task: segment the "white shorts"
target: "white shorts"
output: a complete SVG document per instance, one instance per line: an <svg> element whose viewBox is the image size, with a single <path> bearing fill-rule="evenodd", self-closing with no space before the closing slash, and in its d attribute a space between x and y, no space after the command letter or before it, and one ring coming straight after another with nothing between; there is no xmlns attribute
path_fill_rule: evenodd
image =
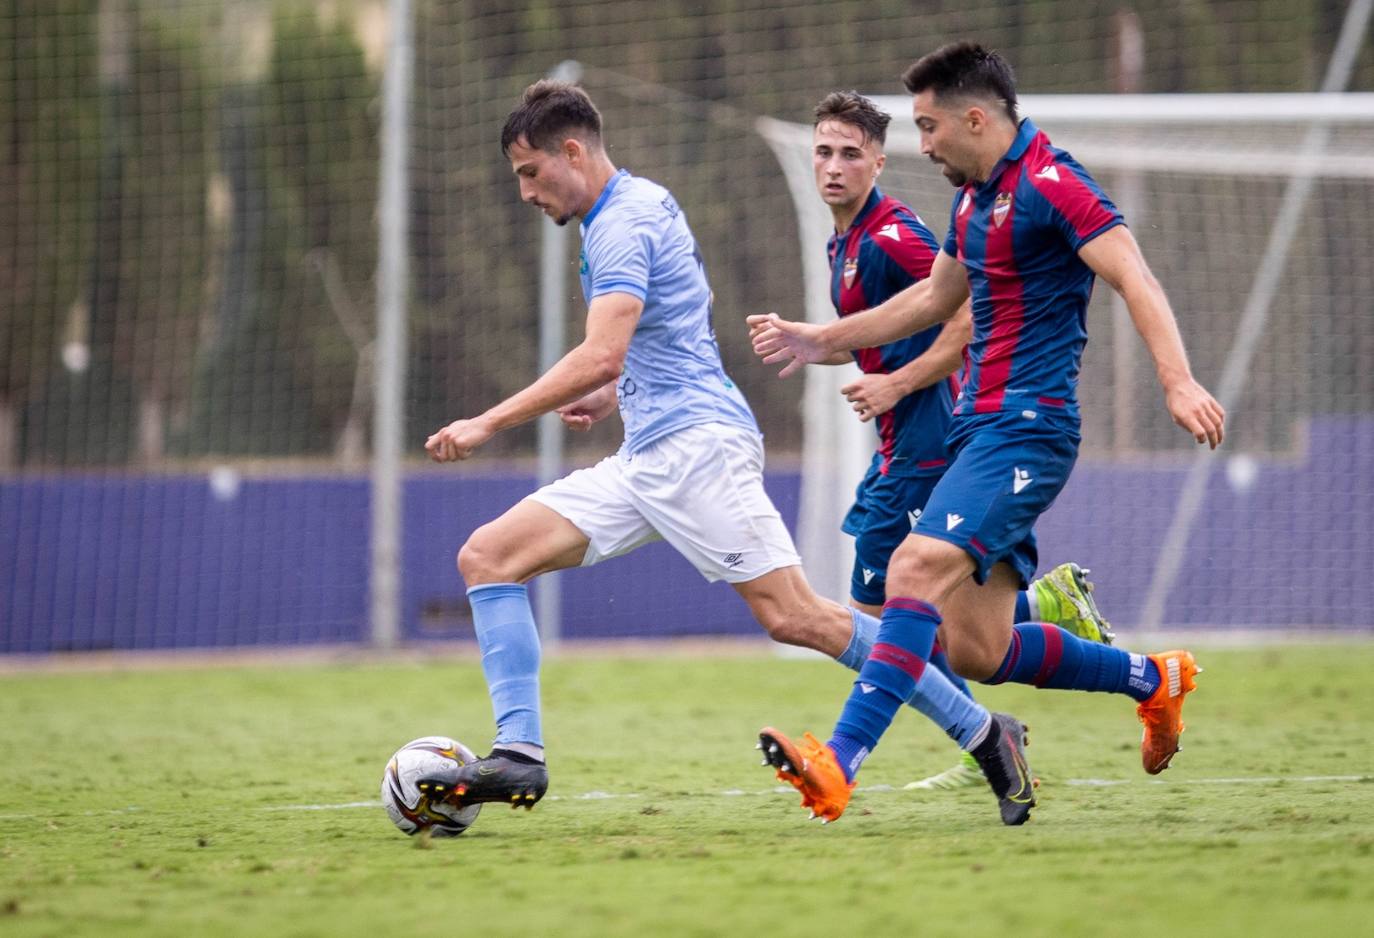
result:
<svg viewBox="0 0 1374 938"><path fill-rule="evenodd" d="M761 437L753 431L725 424L712 423L689 427L666 436L632 455L620 452L554 482L527 496L569 520L590 539L582 565L586 567L659 539L666 540L709 581L746 582L783 567L801 564L794 543L762 483L764 458Z"/></svg>

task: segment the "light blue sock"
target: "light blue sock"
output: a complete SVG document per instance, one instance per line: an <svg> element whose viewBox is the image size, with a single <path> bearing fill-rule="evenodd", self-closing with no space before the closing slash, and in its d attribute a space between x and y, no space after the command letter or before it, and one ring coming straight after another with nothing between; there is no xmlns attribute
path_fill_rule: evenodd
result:
<svg viewBox="0 0 1374 938"><path fill-rule="evenodd" d="M878 619L850 606L849 610L853 623L853 632L847 648L836 660L847 668L856 672L862 668L870 653L881 625Z"/></svg>
<svg viewBox="0 0 1374 938"><path fill-rule="evenodd" d="M489 584L472 587L467 592L497 727L496 744L520 742L543 746L540 716L539 685L540 645L526 586L519 584Z"/></svg>
<svg viewBox="0 0 1374 938"><path fill-rule="evenodd" d="M970 750L984 739L990 722L989 712L970 695L948 679L941 671L935 668L926 668L907 703L932 721L963 749Z"/></svg>

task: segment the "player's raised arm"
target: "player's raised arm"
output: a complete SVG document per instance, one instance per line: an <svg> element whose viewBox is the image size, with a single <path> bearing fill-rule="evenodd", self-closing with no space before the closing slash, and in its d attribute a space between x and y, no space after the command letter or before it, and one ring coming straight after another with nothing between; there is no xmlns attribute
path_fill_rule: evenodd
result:
<svg viewBox="0 0 1374 938"><path fill-rule="evenodd" d="M1214 450L1224 439L1224 410L1206 389L1193 378L1176 320L1163 289L1151 271L1129 229L1118 225L1085 244L1078 255L1099 276L1109 283L1125 300L1135 327L1143 339L1154 361L1158 378L1165 392L1167 408L1176 423L1193 435L1198 444L1207 443Z"/></svg>
<svg viewBox="0 0 1374 938"><path fill-rule="evenodd" d="M767 364L787 362L778 375L785 378L806 364L825 362L837 352L880 346L915 333L953 317L969 294L966 274L956 259L942 251L936 257L929 277L914 284L873 309L821 325L783 320L774 314L748 317L755 353Z"/></svg>
<svg viewBox="0 0 1374 938"><path fill-rule="evenodd" d="M586 337L532 384L475 418L457 420L432 435L425 444L432 460L444 462L464 459L499 431L517 426L544 414L573 403L613 382L621 373L628 348L643 308L642 299L626 293L609 293L594 298L588 312Z"/></svg>

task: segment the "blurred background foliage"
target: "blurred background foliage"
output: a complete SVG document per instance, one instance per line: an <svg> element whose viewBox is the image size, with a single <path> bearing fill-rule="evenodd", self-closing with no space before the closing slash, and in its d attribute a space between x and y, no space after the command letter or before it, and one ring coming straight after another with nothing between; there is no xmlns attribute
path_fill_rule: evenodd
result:
<svg viewBox="0 0 1374 938"><path fill-rule="evenodd" d="M62 465L146 465L206 456L311 456L355 464L365 456L375 289L379 95L387 31L385 3L306 0L12 0L0 14L0 128L0 469ZM1095 0L752 2L745 0L568 3L417 0L411 209L412 287L407 424L417 453L425 435L447 420L476 413L535 377L540 215L520 203L497 145L499 127L524 87L567 58L584 64L584 83L603 110L613 161L672 188L693 224L712 278L722 353L778 448L797 445L799 386L779 383L748 359L744 314L799 306L801 277L795 213L775 160L750 123L757 114L807 121L812 103L833 87L897 94L897 75L911 59L952 38L973 37L1004 52L1017 67L1022 92L1114 92L1118 3ZM1163 0L1138 9L1145 31L1145 92L1312 91L1318 86L1345 11L1345 0ZM532 427L493 440L489 453L504 458L531 452ZM1374 89L1374 60L1366 46L1351 88ZM613 445L619 427L607 427L581 444L587 453ZM580 337L581 299L572 296L569 336Z"/></svg>

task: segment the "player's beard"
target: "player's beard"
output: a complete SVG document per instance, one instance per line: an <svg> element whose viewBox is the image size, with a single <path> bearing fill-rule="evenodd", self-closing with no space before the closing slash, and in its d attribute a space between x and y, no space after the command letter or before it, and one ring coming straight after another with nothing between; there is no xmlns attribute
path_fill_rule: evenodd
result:
<svg viewBox="0 0 1374 938"><path fill-rule="evenodd" d="M951 184L954 188L961 188L968 182L968 176L964 173L954 168L947 163L932 156L931 160L939 166L941 173Z"/></svg>

